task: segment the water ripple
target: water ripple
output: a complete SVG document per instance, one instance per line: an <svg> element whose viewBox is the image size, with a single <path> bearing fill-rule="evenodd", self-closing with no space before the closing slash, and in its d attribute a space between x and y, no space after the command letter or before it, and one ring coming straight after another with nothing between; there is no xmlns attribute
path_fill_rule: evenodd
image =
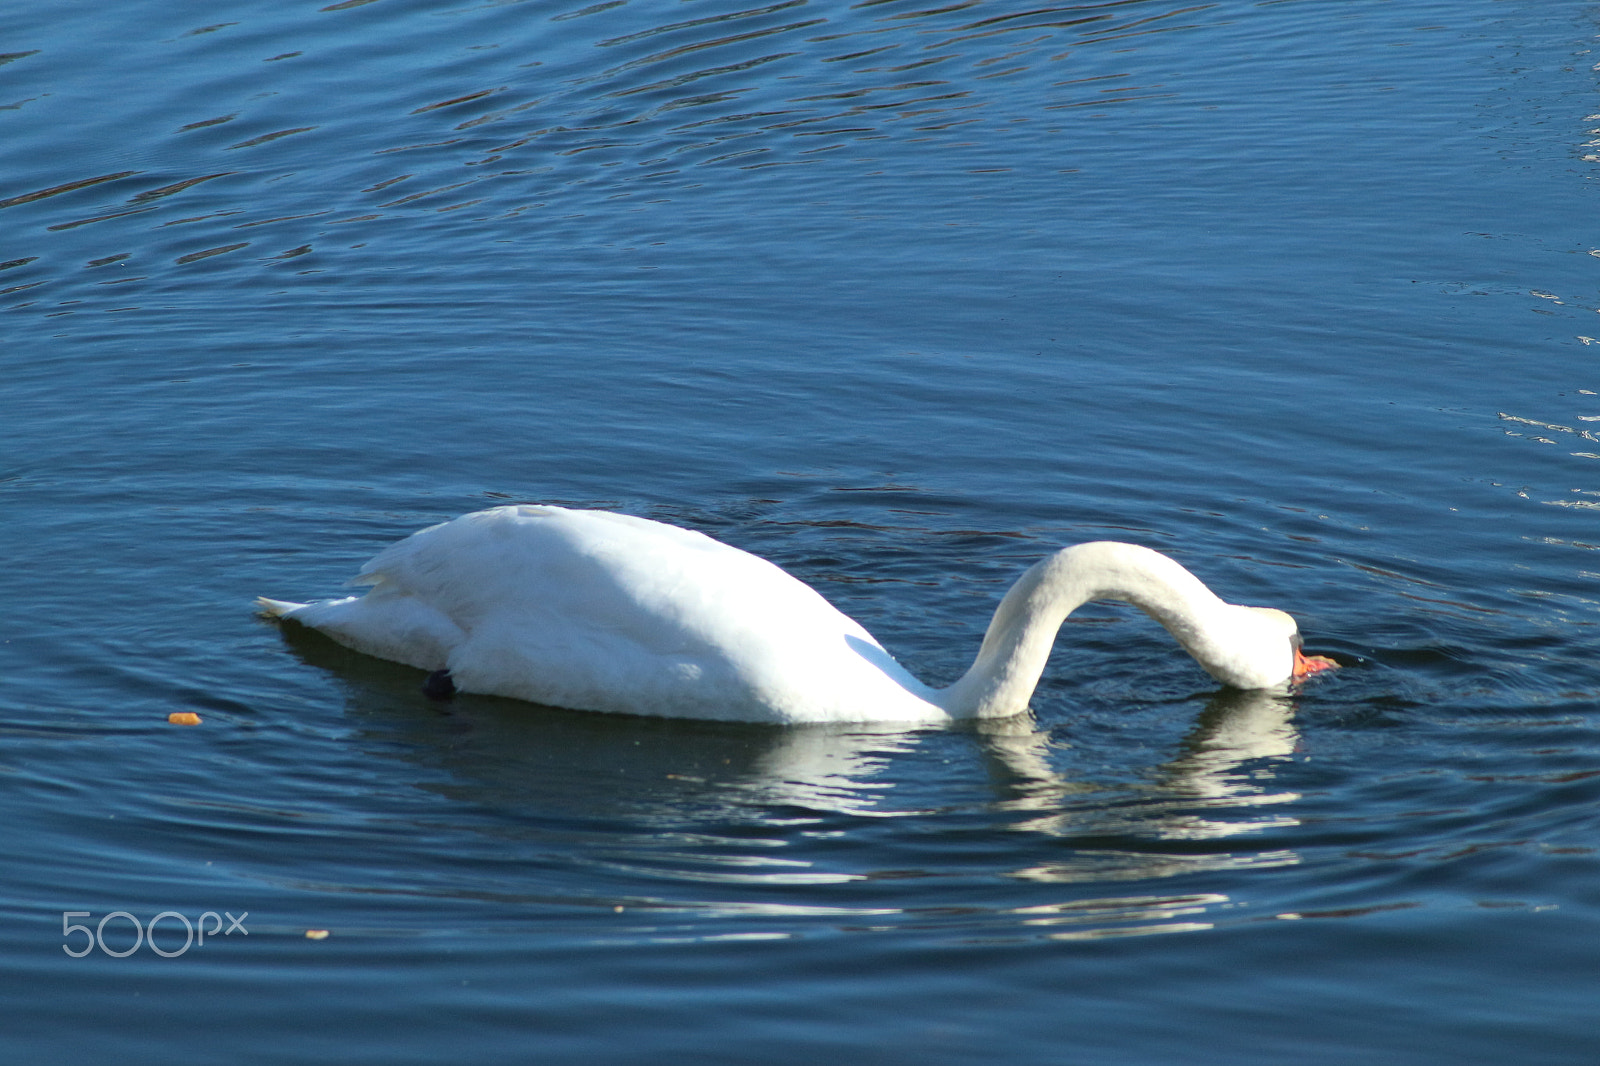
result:
<svg viewBox="0 0 1600 1066"><path fill-rule="evenodd" d="M773 167L848 169L870 176L891 142L903 173L920 158L942 168L965 155L967 175L1015 170L1020 126L1065 108L1102 107L1163 94L1115 69L1116 53L1097 46L1134 35L1196 28L1189 19L1209 8L1130 0L988 13L978 2L899 11L888 5L860 5L849 16L802 0L788 1L657 23L645 8L601 4L537 19L524 10L486 6L445 13L370 14L359 5L333 5L310 19L282 14L192 28L106 25L95 32L131 34L119 76L145 79L157 68L180 67L185 92L107 112L98 148L80 166L137 155L142 169L114 168L0 197L0 210L32 211L12 224L23 253L7 263L22 276L5 290L34 305L47 296L35 287L70 283L69 263L102 263L131 243L151 246L168 264L142 262L141 284L246 247L222 238L222 227L271 227L276 236L249 261L257 271L344 238L332 227L357 225L380 238L416 215L464 212L467 226L547 211L585 214L619 198L640 198L643 206L715 194ZM416 70L405 48L372 49L317 22L331 15L361 21L381 16L393 42L420 42L441 29L470 47L474 84L464 84L453 60ZM55 43L9 56L25 85L72 77L69 52ZM10 121L18 149L53 134L61 103L49 102ZM175 248L142 235L177 223L196 228L198 235ZM1029 78L1029 88L998 95L985 86L998 78ZM414 156L405 173L383 172L379 159ZM420 183L415 192L375 198L401 181ZM77 287L78 313L101 298ZM217 179L229 179L229 194L204 192ZM65 244L46 237L80 231L86 236ZM249 212L217 207L248 198Z"/></svg>

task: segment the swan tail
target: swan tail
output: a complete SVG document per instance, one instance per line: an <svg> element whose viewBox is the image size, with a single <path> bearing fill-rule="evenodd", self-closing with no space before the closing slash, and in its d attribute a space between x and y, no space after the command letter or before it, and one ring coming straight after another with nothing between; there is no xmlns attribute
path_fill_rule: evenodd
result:
<svg viewBox="0 0 1600 1066"><path fill-rule="evenodd" d="M276 600L265 597L258 597L255 602L258 613L264 617L273 618L285 618L306 605L292 602Z"/></svg>
<svg viewBox="0 0 1600 1066"><path fill-rule="evenodd" d="M446 668L450 651L465 640L466 634L446 615L410 597L372 595L301 604L260 597L255 602L260 613L266 617L292 621L319 631L339 644L364 653L431 671Z"/></svg>

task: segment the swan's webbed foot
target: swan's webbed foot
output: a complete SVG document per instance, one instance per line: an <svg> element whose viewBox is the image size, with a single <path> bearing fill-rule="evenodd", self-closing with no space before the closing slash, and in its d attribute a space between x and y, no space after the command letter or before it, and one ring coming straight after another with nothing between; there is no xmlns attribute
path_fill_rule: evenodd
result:
<svg viewBox="0 0 1600 1066"><path fill-rule="evenodd" d="M432 700L444 700L453 697L457 691L447 668L431 672L424 681L421 687L423 694Z"/></svg>

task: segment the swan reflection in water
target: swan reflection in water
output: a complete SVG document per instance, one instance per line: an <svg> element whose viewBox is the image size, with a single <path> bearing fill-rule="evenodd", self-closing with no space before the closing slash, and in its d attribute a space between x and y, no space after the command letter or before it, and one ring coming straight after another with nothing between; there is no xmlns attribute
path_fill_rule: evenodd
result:
<svg viewBox="0 0 1600 1066"><path fill-rule="evenodd" d="M1294 703L1290 695L1268 691L1223 690L1211 697L1175 757L1157 767L1155 791L1188 810L1224 810L1292 802L1300 797L1297 793L1267 791L1261 783L1271 779L1270 769L1259 767L1246 777L1240 768L1257 760L1292 756L1300 740L1293 723ZM1099 792L1097 787L1065 781L1051 766L1048 741L1028 716L980 725L986 752L1019 795L1002 804L1012 810L1051 810L1048 817L1020 822L1015 828L1058 833L1074 831L1070 816L1058 812L1063 798L1074 793ZM1152 827L1161 839L1210 839L1258 830L1268 823L1257 819L1244 822L1209 820L1197 815L1186 819L1163 819ZM1273 820L1272 825L1298 824L1288 818Z"/></svg>
<svg viewBox="0 0 1600 1066"><path fill-rule="evenodd" d="M1075 887L1069 899L1040 903L1036 887L1021 906L965 909L963 920L984 928L1038 926L1042 935L1068 938L1182 931L1210 927L1203 915L1232 899L1221 893L1085 895L1083 889L1114 882L1154 882L1180 875L1292 865L1300 861L1291 849L1218 846L1230 839L1293 826L1294 792L1274 789L1272 761L1292 755L1299 741L1292 697L1268 691L1221 691L1212 697L1171 759L1149 769L1138 783L1105 784L1076 779L1061 769L1072 749L1039 729L1032 714L934 729L831 725L778 727L570 712L490 697L459 697L444 709L419 695L415 671L353 653L310 631L288 629L283 636L304 662L333 672L348 689L347 715L374 747L393 753L397 737L405 758L444 772L418 785L493 816L492 835L537 837L556 825L580 863L624 874L632 891L615 905L711 915L790 914L881 922L929 908L923 893L908 907L874 889L870 902L853 894L851 883L879 884L885 877L957 877ZM872 834L865 820L916 820L917 869L908 873L892 849L909 834ZM941 831L964 834L948 869L926 868ZM870 833L873 848L817 846L818 839L858 837ZM833 886L798 898L771 899L778 886ZM707 885L745 886L743 897L707 900ZM981 817L981 840L971 843L974 813Z"/></svg>

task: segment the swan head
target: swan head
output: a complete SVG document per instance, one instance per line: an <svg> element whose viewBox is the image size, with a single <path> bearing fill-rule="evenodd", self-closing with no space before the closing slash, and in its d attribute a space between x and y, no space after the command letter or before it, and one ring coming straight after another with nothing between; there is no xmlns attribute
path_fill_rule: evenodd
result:
<svg viewBox="0 0 1600 1066"><path fill-rule="evenodd" d="M1299 681L1313 674L1337 667L1337 663L1325 657L1305 655L1297 624L1288 613L1273 608L1226 605L1230 616L1218 634L1220 639L1205 642L1206 646L1190 649L1207 672L1224 684L1243 689L1272 688Z"/></svg>

